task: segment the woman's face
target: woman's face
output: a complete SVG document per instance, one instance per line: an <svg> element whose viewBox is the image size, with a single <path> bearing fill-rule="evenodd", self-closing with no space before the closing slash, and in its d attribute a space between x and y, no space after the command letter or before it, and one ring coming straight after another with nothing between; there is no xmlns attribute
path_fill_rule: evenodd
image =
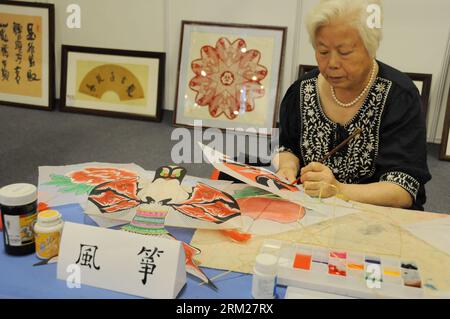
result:
<svg viewBox="0 0 450 319"><path fill-rule="evenodd" d="M373 62L357 30L346 23L332 23L318 28L315 41L316 51L316 58L321 73L332 87L340 89L358 90L363 88L366 84L368 74L371 72Z"/></svg>

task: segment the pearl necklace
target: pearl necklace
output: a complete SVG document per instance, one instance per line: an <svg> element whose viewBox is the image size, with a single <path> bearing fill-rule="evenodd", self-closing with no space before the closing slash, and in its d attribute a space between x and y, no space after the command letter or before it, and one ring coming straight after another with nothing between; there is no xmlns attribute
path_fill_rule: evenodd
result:
<svg viewBox="0 0 450 319"><path fill-rule="evenodd" d="M339 106L344 108L348 108L352 106L357 102L364 96L371 86L375 75L376 65L375 61L374 60L370 78L367 85L366 86L360 94L352 101L348 103L343 103L337 99L334 88L333 86L329 86L331 87L331 93L334 100L337 104Z"/></svg>

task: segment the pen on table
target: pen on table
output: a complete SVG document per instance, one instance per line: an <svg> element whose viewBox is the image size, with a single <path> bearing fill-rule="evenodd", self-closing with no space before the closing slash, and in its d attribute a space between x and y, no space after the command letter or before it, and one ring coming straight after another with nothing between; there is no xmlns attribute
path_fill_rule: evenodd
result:
<svg viewBox="0 0 450 319"><path fill-rule="evenodd" d="M356 128L358 129L355 129L351 135L350 135L342 142L332 150L325 155L319 162L320 163L324 163L327 159L333 155L343 147L347 144L354 138L359 135L362 131L361 128ZM293 185L298 184L301 178L302 177L300 177L290 184Z"/></svg>

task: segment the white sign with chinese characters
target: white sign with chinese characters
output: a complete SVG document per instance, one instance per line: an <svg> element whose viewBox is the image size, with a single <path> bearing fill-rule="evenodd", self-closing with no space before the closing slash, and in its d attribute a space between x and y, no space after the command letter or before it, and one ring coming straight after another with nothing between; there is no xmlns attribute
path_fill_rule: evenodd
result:
<svg viewBox="0 0 450 319"><path fill-rule="evenodd" d="M176 297L186 282L185 257L181 242L174 240L136 234L128 232L108 229L66 222L63 231L60 248L57 271L57 279L68 280L75 268L80 270L80 283L92 286L149 298L157 298L172 299Z"/></svg>

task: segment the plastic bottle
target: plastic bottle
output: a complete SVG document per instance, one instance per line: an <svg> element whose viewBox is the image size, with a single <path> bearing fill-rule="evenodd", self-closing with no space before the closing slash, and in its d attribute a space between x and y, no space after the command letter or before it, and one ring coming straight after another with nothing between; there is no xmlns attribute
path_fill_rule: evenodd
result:
<svg viewBox="0 0 450 319"><path fill-rule="evenodd" d="M24 255L34 253L35 249L33 226L36 220L37 212L37 189L34 185L22 183L7 185L0 189L0 206L1 216L4 227L3 233L5 249L6 253L12 255Z"/></svg>
<svg viewBox="0 0 450 319"><path fill-rule="evenodd" d="M252 285L252 296L256 299L271 299L275 298L276 279L277 265L277 258L273 255L262 253L257 256L255 265L253 270L254 270Z"/></svg>
<svg viewBox="0 0 450 319"><path fill-rule="evenodd" d="M41 259L48 259L57 255L58 255L61 236L63 228L63 223L61 215L58 211L54 210L47 210L39 213L37 218L37 222L34 227L35 234L36 252L37 257Z"/></svg>

